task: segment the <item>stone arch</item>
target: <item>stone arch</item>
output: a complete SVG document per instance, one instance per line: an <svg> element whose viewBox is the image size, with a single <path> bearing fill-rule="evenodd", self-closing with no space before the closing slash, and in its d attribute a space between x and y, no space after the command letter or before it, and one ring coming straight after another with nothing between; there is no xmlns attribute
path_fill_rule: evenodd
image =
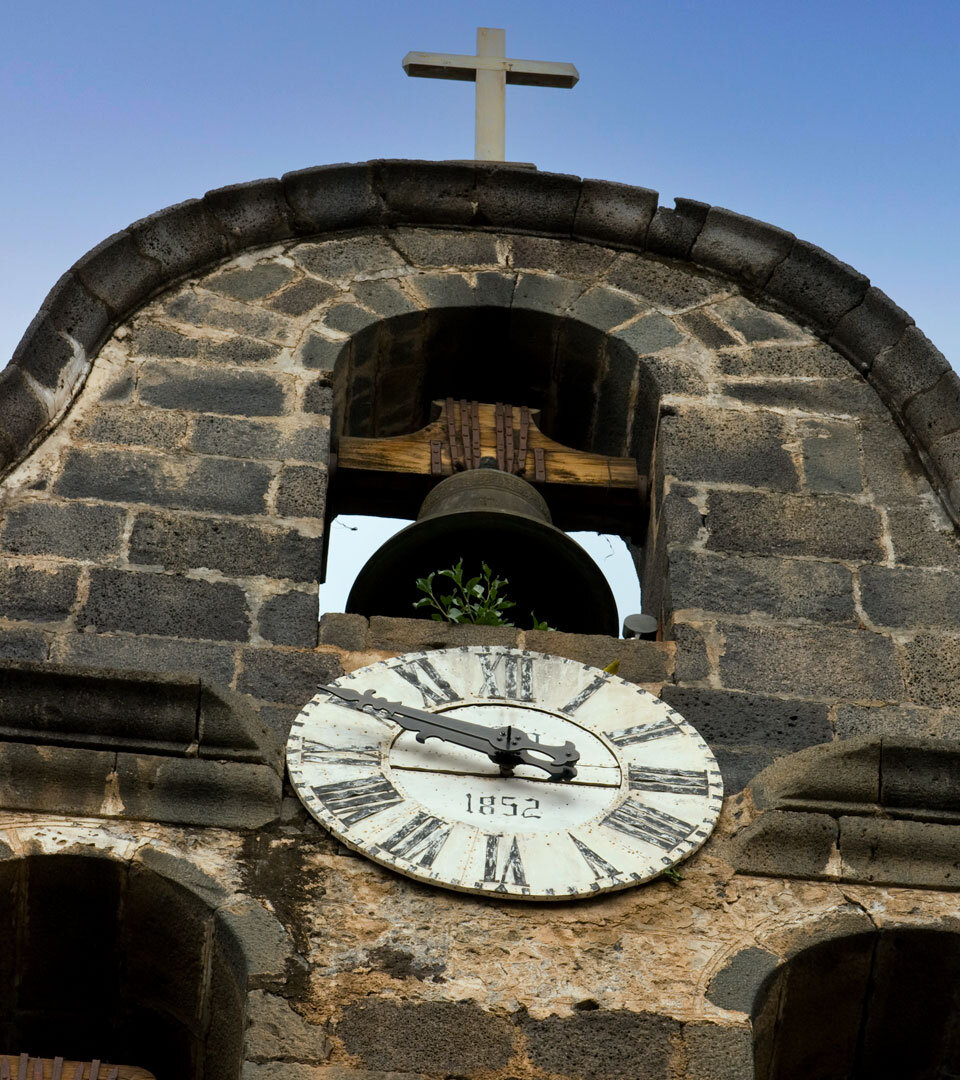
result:
<svg viewBox="0 0 960 1080"><path fill-rule="evenodd" d="M675 208L659 206L656 192L626 185L495 165L376 161L355 165L323 166L217 190L159 212L110 237L82 258L52 289L0 378L0 453L5 464L16 462L64 413L90 370L91 360L111 331L147 299L184 277L258 245L363 227L405 224L484 229L562 237L667 257L721 272L763 301L798 318L851 361L878 391L927 466L935 487L955 521L960 511L960 382L943 356L913 324L913 320L862 275L828 253L776 227L706 203L677 198Z"/></svg>
<svg viewBox="0 0 960 1080"><path fill-rule="evenodd" d="M905 1080L936 1080L960 1072L960 934L940 928L903 927L876 929L833 937L800 950L772 972L757 993L753 1009L755 1080L850 1080L878 1076L896 1076Z"/></svg>
<svg viewBox="0 0 960 1080"><path fill-rule="evenodd" d="M147 847L132 862L76 848L59 854L32 854L0 861L0 902L6 938L0 963L0 1026L5 1050L41 1056L107 1060L146 1067L159 1078L178 1077L211 1080L238 1080L242 1061L248 979L267 966L283 970L285 934L278 924L272 936L278 956L267 956L271 934L264 924L272 920L260 907L251 918L249 900L237 906L224 889L189 862ZM257 923L253 952L248 923Z"/></svg>

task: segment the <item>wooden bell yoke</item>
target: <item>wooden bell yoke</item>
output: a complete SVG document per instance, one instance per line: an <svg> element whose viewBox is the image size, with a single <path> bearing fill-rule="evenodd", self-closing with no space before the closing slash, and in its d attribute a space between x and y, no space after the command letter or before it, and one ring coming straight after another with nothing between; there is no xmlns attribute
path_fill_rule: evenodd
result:
<svg viewBox="0 0 960 1080"><path fill-rule="evenodd" d="M484 464L517 475L534 485L547 501L555 524L565 531L590 530L619 533L641 539L645 532L648 501L648 477L639 472L634 459L578 451L548 438L537 426L538 412L524 406L449 399L434 402L438 418L417 432L400 436L375 438L340 436L331 459L331 500L334 513L370 513L374 505L378 515L415 518L426 495L440 479Z"/></svg>

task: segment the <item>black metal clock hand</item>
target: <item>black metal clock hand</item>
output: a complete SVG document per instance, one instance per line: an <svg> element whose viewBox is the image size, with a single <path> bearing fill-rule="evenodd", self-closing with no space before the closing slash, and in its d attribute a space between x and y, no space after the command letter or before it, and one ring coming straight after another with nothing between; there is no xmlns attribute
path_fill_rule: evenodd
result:
<svg viewBox="0 0 960 1080"><path fill-rule="evenodd" d="M424 742L429 738L436 738L486 754L496 764L511 768L524 764L544 770L553 781L572 780L576 775L575 765L580 756L573 743L569 741L559 747L536 742L520 729L511 725L499 728L491 728L461 720L446 714L433 714L375 696L375 690L360 692L339 686L321 685L320 689L351 704L359 710L385 714L405 729L415 732L418 741Z"/></svg>

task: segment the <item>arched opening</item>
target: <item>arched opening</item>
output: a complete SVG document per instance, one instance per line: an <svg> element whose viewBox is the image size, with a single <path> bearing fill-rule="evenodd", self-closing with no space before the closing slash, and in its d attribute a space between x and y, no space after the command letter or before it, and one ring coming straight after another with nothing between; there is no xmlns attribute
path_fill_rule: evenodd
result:
<svg viewBox="0 0 960 1080"><path fill-rule="evenodd" d="M574 449L617 456L636 456L643 466L652 444L658 397L649 374L625 342L577 320L521 308L467 307L431 309L383 319L358 332L345 345L335 364L333 433L369 437L393 436L418 430L431 420L431 402L448 397L489 402L506 401L540 411L539 427L547 436Z"/></svg>
<svg viewBox="0 0 960 1080"><path fill-rule="evenodd" d="M160 1080L237 1080L241 1065L246 977L240 948L229 932L217 924L214 912L192 892L141 864L83 855L44 855L0 862L0 920L6 935L0 954L0 1038L3 1052L82 1060L96 1059L146 1068Z"/></svg>
<svg viewBox="0 0 960 1080"><path fill-rule="evenodd" d="M340 447L356 439L388 439L420 432L429 424L446 428L435 402L455 402L458 419L467 402L503 403L531 410L536 428L555 443L575 451L637 461L631 491L617 490L605 471L603 482L559 485L528 467L523 478L536 484L546 499L555 525L566 532L587 530L605 536L622 593L635 592L625 579L636 575L634 554L616 540L621 536L636 545L643 541L645 489L636 479L638 468L646 477L659 400L648 371L625 342L577 320L521 308L453 307L414 312L380 320L354 335L342 348L334 369L332 439L336 465L331 483L327 537L337 515L370 515L412 520L440 475L350 474ZM364 614L414 615L415 590L396 599L391 590L377 589L380 606L375 612L368 604L350 608ZM567 577L562 559L559 570L542 575L555 583L549 590L537 587L535 608L557 607L555 585ZM548 624L584 632L613 632L571 615L564 604L560 610L572 623L547 617ZM531 563L504 541L501 561L526 567L512 578L529 580ZM421 573L439 569L423 553L424 565L410 579L409 588ZM480 545L486 550L499 551L489 538ZM461 552L457 549L446 563L452 566ZM470 572L479 572L482 556Z"/></svg>
<svg viewBox="0 0 960 1080"><path fill-rule="evenodd" d="M777 969L761 992L754 1012L755 1080L873 1080L885 1076L901 1080L949 1080L960 1075L960 934L922 929L899 929L837 938L806 949Z"/></svg>

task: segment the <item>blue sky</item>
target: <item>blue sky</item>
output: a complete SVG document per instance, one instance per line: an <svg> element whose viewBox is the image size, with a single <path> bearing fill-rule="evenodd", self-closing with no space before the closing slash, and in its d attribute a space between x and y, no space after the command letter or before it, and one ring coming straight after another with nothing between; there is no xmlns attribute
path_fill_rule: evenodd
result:
<svg viewBox="0 0 960 1080"><path fill-rule="evenodd" d="M530 0L459 2L359 0L351 7L326 0L170 0L163 4L110 0L51 0L35 5L7 3L0 14L4 59L0 77L0 140L6 165L0 173L0 353L9 354L52 283L82 252L139 216L214 187L320 163L384 157L465 158L472 155L473 84L406 78L399 64L407 49L472 52L476 25L505 26L510 56L575 62L582 80L573 91L508 87L507 156L549 170L613 179L655 188L667 204L676 195L697 198L774 222L850 261L895 298L955 363L960 354L958 225L960 16L959 0L806 0L679 0L656 4Z"/></svg>

